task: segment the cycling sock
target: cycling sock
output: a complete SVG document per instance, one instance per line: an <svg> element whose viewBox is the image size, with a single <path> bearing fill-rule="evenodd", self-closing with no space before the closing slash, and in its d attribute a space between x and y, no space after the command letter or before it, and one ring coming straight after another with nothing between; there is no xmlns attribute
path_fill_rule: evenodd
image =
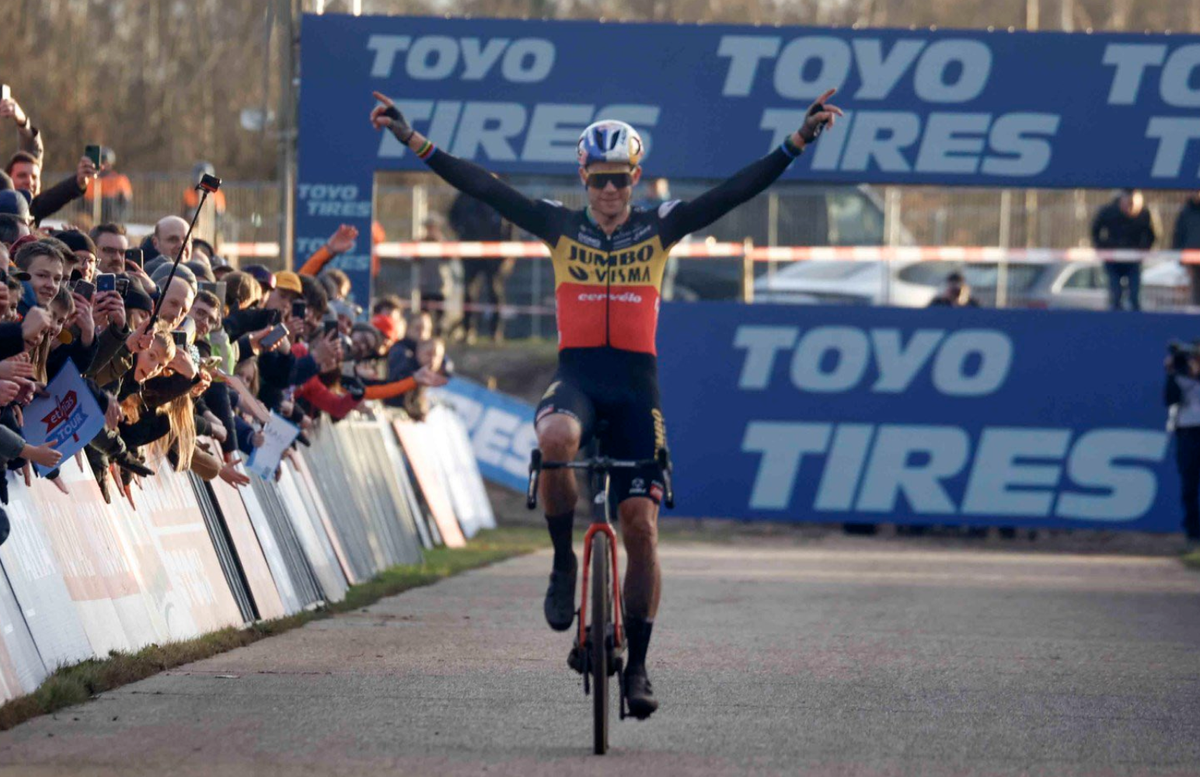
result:
<svg viewBox="0 0 1200 777"><path fill-rule="evenodd" d="M629 670L643 669L653 626L653 620L647 620L633 616L628 616L625 625L628 640L629 653L627 666Z"/></svg>
<svg viewBox="0 0 1200 777"><path fill-rule="evenodd" d="M554 549L553 568L561 570L566 570L572 567L575 561L572 542L574 510L562 515L554 516L546 515L547 525Z"/></svg>

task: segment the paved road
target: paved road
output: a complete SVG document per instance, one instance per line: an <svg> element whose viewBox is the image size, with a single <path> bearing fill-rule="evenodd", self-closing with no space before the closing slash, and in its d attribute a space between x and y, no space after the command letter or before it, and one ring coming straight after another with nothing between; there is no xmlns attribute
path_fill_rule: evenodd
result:
<svg viewBox="0 0 1200 777"><path fill-rule="evenodd" d="M663 707L648 723L615 723L610 756L590 757L589 708L565 662L566 640L541 625L540 602L549 555L522 558L389 599L359 613L339 617L135 684L52 718L41 718L0 736L0 775L262 775L277 774L416 775L700 775L723 774L940 775L992 774L1089 775L1200 774L1200 577L1167 558L999 553L845 541L806 546L761 539L730 544L673 544L663 553L668 583L650 664Z"/></svg>

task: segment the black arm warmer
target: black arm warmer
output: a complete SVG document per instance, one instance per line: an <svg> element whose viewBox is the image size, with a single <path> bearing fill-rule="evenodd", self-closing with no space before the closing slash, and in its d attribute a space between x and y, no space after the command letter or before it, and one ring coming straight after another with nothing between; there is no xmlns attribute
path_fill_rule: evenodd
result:
<svg viewBox="0 0 1200 777"><path fill-rule="evenodd" d="M507 184L495 178L484 168L438 149L427 160L428 167L457 189L486 203L518 227L544 240L550 235L549 219L554 207L548 204L531 200Z"/></svg>
<svg viewBox="0 0 1200 777"><path fill-rule="evenodd" d="M756 196L781 176L793 160L779 148L747 166L723 182L694 200L680 203L671 210L663 220L661 238L664 247L672 245L688 234L704 228L741 204Z"/></svg>

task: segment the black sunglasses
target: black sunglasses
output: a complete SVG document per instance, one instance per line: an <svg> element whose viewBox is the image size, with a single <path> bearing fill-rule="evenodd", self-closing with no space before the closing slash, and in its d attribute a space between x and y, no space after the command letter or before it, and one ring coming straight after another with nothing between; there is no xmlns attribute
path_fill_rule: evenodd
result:
<svg viewBox="0 0 1200 777"><path fill-rule="evenodd" d="M628 187L632 185L632 173L595 173L588 176L587 181L587 187L597 189L604 189L609 183L613 184L615 188L619 189Z"/></svg>

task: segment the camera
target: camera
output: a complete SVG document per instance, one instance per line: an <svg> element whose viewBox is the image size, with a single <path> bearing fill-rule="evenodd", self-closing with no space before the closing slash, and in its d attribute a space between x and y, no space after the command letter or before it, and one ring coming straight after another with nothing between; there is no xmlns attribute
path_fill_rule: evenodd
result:
<svg viewBox="0 0 1200 777"><path fill-rule="evenodd" d="M215 176L203 174L198 184L198 188L213 194L221 187L221 179Z"/></svg>

